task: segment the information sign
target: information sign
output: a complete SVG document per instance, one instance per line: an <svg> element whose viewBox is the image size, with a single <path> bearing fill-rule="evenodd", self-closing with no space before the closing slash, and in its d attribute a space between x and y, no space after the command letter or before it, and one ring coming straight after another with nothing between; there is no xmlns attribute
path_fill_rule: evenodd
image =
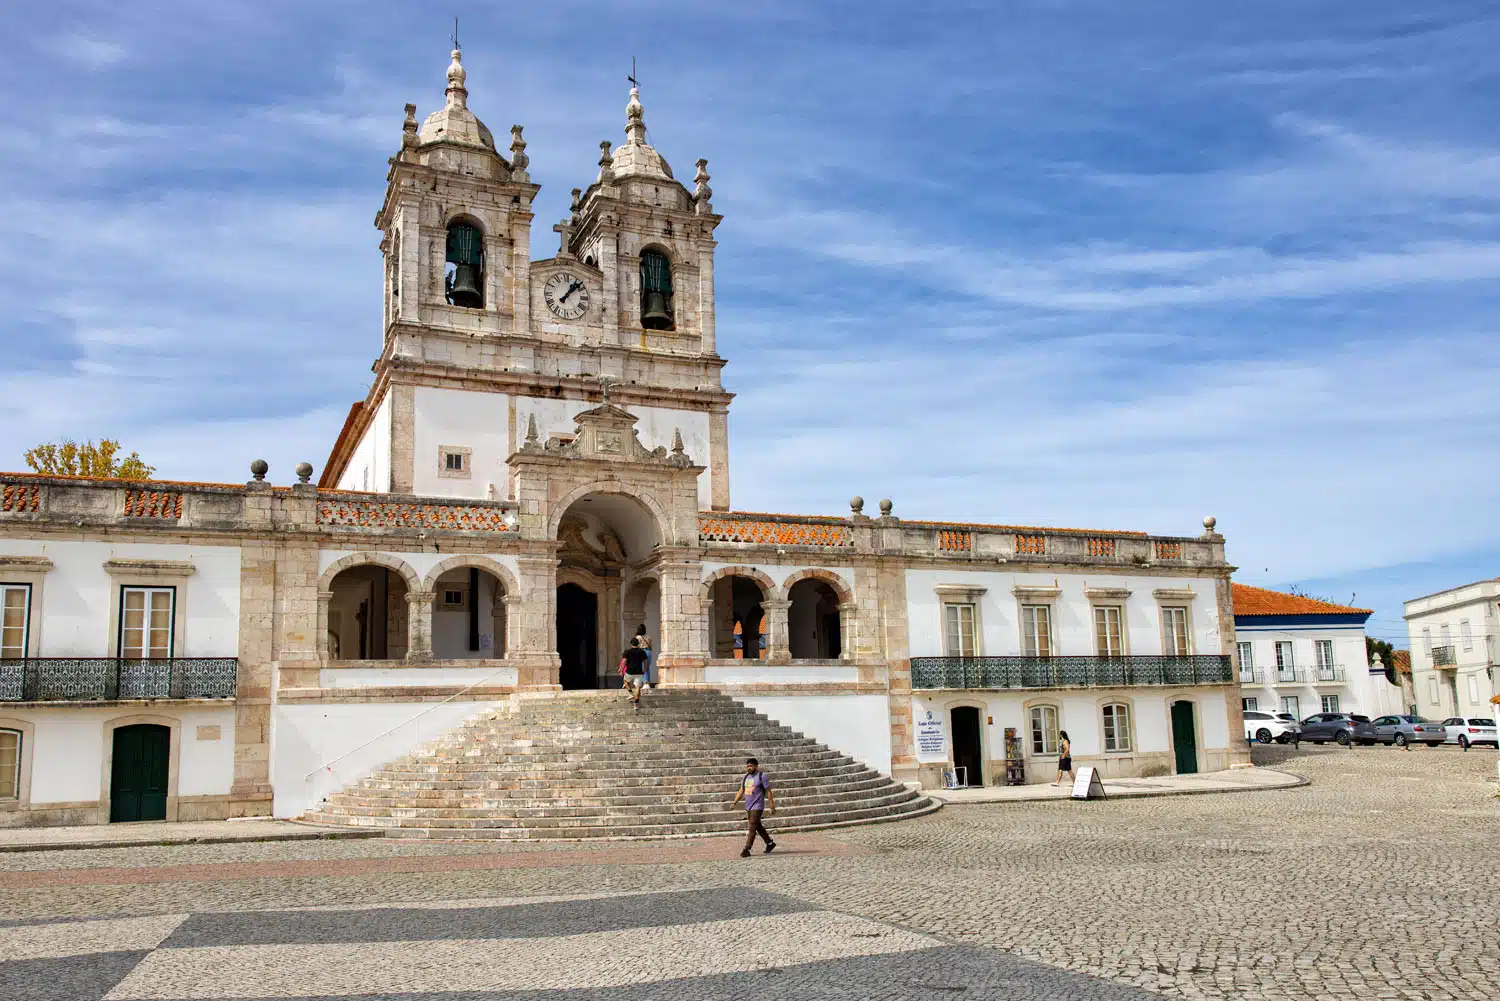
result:
<svg viewBox="0 0 1500 1001"><path fill-rule="evenodd" d="M1071 794L1071 798L1078 799L1105 798L1105 792L1096 768L1092 767L1080 767L1077 772Z"/></svg>

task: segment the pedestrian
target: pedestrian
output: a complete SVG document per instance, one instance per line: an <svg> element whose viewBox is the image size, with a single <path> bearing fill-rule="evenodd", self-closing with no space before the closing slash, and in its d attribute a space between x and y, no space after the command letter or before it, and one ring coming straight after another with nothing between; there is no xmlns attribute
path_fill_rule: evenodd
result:
<svg viewBox="0 0 1500 1001"><path fill-rule="evenodd" d="M623 677L625 689L631 695L634 708L639 711L641 703L641 696L645 686L647 654L641 647L639 637L633 637L630 646L624 653L622 659L624 670Z"/></svg>
<svg viewBox="0 0 1500 1001"><path fill-rule="evenodd" d="M764 853L770 854L777 845L764 827L761 819L764 811L774 813L775 807L774 793L769 779L759 768L757 758L746 759L745 773L735 797L732 807L744 800L747 814L747 838L740 857L750 857L757 833L765 841Z"/></svg>
<svg viewBox="0 0 1500 1001"><path fill-rule="evenodd" d="M1057 777L1053 784L1054 788L1062 782L1065 772L1070 782L1074 779L1070 740L1066 731L1059 731L1059 750L1058 773Z"/></svg>
<svg viewBox="0 0 1500 1001"><path fill-rule="evenodd" d="M648 635L646 626L643 622L637 629L636 636L647 655L647 682L652 689L656 688L658 684L658 671L657 658Z"/></svg>

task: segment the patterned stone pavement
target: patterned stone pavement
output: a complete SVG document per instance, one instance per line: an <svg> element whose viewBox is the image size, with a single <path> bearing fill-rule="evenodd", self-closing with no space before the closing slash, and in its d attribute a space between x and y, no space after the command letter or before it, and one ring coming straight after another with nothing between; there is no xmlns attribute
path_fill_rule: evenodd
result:
<svg viewBox="0 0 1500 1001"><path fill-rule="evenodd" d="M1257 756L1313 780L1299 789L1166 799L952 807L920 821L784 839L786 853L741 860L725 839L658 845L516 846L368 841L160 846L0 856L0 998L505 998L1208 998L1490 998L1500 994L1500 901L1490 888L1500 870L1500 805L1494 798L1495 752L1331 748L1258 749Z"/></svg>

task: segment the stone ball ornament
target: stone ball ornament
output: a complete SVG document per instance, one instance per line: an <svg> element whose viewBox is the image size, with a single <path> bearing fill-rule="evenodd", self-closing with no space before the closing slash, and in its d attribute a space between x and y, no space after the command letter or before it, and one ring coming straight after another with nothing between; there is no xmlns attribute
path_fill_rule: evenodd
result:
<svg viewBox="0 0 1500 1001"><path fill-rule="evenodd" d="M1202 523L1205 530L1210 532L1214 531L1217 523L1215 517L1211 515L1204 517Z"/></svg>
<svg viewBox="0 0 1500 1001"><path fill-rule="evenodd" d="M893 502L889 499L883 499L879 501L879 507L882 517L889 517L893 509Z"/></svg>
<svg viewBox="0 0 1500 1001"><path fill-rule="evenodd" d="M256 459L251 462L250 466L250 470L255 481L264 481L266 475L269 469L269 465L265 459Z"/></svg>
<svg viewBox="0 0 1500 1001"><path fill-rule="evenodd" d="M312 464L304 461L300 463L294 468L299 482L304 484L309 483L312 474L314 470Z"/></svg>
<svg viewBox="0 0 1500 1001"><path fill-rule="evenodd" d="M850 507L852 512L857 515L862 513L864 505L864 499L860 496L855 495L850 501Z"/></svg>

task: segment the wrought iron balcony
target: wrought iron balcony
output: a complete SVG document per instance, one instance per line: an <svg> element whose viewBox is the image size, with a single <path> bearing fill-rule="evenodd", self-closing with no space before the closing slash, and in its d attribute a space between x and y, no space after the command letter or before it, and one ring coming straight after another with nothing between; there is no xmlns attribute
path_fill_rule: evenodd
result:
<svg viewBox="0 0 1500 1001"><path fill-rule="evenodd" d="M236 695L237 658L122 659L112 658L37 658L0 660L0 702L104 701L174 699L229 699Z"/></svg>
<svg viewBox="0 0 1500 1001"><path fill-rule="evenodd" d="M1315 683L1340 683L1346 681L1346 669L1341 665L1321 664L1311 670L1311 680Z"/></svg>
<svg viewBox="0 0 1500 1001"><path fill-rule="evenodd" d="M1238 672L1238 679L1240 684L1245 685L1249 684L1258 685L1263 685L1266 680L1264 671L1260 669L1241 667Z"/></svg>
<svg viewBox="0 0 1500 1001"><path fill-rule="evenodd" d="M1085 656L913 657L910 662L913 689L1033 689L1149 686L1233 683L1236 675L1229 655L1162 656L1146 655L1113 657Z"/></svg>
<svg viewBox="0 0 1500 1001"><path fill-rule="evenodd" d="M1451 645L1432 647L1432 662L1434 667L1452 667L1456 666L1455 648Z"/></svg>
<svg viewBox="0 0 1500 1001"><path fill-rule="evenodd" d="M1279 667L1272 673L1271 681L1276 684L1304 684L1307 680L1307 673L1304 668L1293 666Z"/></svg>

